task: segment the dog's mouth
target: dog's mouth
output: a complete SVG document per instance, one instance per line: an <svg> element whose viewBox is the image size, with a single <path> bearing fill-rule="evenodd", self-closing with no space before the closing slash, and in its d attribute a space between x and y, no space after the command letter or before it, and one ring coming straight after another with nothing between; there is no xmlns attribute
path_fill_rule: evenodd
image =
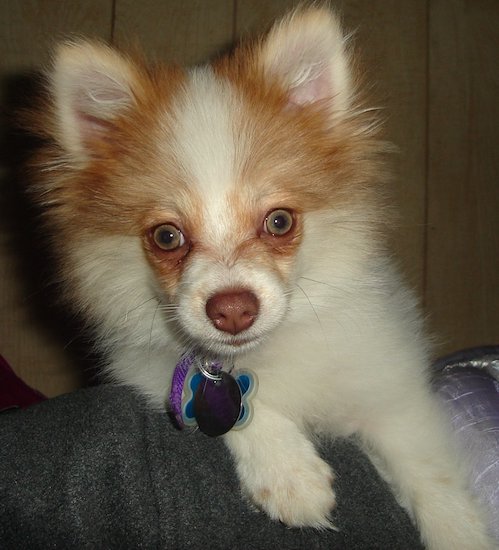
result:
<svg viewBox="0 0 499 550"><path fill-rule="evenodd" d="M210 349L218 349L217 351L222 355L228 355L233 356L242 354L257 346L261 339L256 337L237 335L238 336L227 337L220 341L210 343Z"/></svg>
<svg viewBox="0 0 499 550"><path fill-rule="evenodd" d="M249 334L238 334L234 335L224 334L212 334L201 337L190 338L192 344L199 349L204 351L207 356L211 356L222 359L233 358L243 355L259 346L264 338L264 335L258 334L254 334L252 330Z"/></svg>
<svg viewBox="0 0 499 550"><path fill-rule="evenodd" d="M230 342L228 342L228 345L236 347L236 348L239 347L250 344L256 340L255 338L235 338Z"/></svg>

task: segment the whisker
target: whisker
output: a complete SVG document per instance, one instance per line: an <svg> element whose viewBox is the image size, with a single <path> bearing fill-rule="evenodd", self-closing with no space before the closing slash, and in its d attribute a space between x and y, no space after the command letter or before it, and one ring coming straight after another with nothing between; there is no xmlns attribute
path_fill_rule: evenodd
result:
<svg viewBox="0 0 499 550"><path fill-rule="evenodd" d="M157 304L151 321L149 338L148 353L148 362L150 362L151 356L152 342L152 338L154 326L155 321L157 313L159 310L160 306L160 302L158 300L158 304Z"/></svg>
<svg viewBox="0 0 499 550"><path fill-rule="evenodd" d="M294 284L301 290L301 291L307 299L308 302L318 322L322 332L324 339L325 342L327 342L327 339L325 331L323 325L319 316L314 306L304 289L297 283Z"/></svg>
<svg viewBox="0 0 499 550"><path fill-rule="evenodd" d="M127 310L125 314L125 319L128 320L128 315L133 312L142 307L146 304L154 300L157 300L156 296L152 296L154 297L149 298L136 306L132 308Z"/></svg>

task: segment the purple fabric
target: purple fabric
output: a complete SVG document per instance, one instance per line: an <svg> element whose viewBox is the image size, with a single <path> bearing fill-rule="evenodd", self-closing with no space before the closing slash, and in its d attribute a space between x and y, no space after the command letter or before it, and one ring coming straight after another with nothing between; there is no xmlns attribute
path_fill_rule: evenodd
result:
<svg viewBox="0 0 499 550"><path fill-rule="evenodd" d="M170 395L170 400L169 398L171 412L172 412L179 427L183 427L184 425L182 418L181 404L182 398L182 392L186 376L194 361L194 354L185 354L176 365L172 379Z"/></svg>
<svg viewBox="0 0 499 550"><path fill-rule="evenodd" d="M460 442L470 457L472 472L471 482L476 494L490 514L491 533L499 540L499 383L483 369L461 365L457 368L446 368L435 381L435 387L450 413L455 432Z"/></svg>
<svg viewBox="0 0 499 550"><path fill-rule="evenodd" d="M37 403L47 398L39 392L33 389L23 382L14 372L4 358L0 354L0 412L6 410L13 408L23 408L33 404Z"/></svg>

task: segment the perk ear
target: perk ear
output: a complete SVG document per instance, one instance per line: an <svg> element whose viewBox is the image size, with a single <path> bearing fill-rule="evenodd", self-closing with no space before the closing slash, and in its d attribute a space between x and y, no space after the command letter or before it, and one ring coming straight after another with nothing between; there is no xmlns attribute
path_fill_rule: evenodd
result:
<svg viewBox="0 0 499 550"><path fill-rule="evenodd" d="M288 91L290 104L301 106L321 101L328 101L331 109L337 114L349 109L352 94L349 70L349 56L345 46L346 40L337 18L328 9L322 8L297 9L274 26L262 44L260 59L266 76L277 80Z"/></svg>
<svg viewBox="0 0 499 550"><path fill-rule="evenodd" d="M54 101L56 124L56 134L60 143L68 152L81 160L87 159L91 154L91 146L101 140L111 140L114 121L135 103L134 90L137 86L138 80L135 68L131 61L114 50L102 44L83 42L64 43L56 51L53 68L50 78L50 87Z"/></svg>

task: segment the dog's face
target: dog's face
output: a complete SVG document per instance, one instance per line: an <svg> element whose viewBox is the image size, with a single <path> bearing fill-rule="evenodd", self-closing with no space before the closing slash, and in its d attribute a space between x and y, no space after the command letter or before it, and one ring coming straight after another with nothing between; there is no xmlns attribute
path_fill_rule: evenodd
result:
<svg viewBox="0 0 499 550"><path fill-rule="evenodd" d="M369 224L369 194L366 183L376 170L373 155L378 151L370 122L353 107L353 88L344 39L335 20L328 11L312 10L295 14L273 28L264 40L242 48L210 65L186 71L177 68L151 67L99 44L68 43L58 50L50 79L51 105L39 119L52 144L40 157L46 172L39 197L47 204L66 267L80 303L100 322L109 317L108 326L118 325L154 297L154 318L164 316L171 337L218 355L235 355L256 346L286 317L297 279L311 264L318 265L330 239L336 239L334 224L340 225L355 212L358 227ZM143 338L157 338L148 323ZM330 272L341 269L347 278L348 266L330 266Z"/></svg>

